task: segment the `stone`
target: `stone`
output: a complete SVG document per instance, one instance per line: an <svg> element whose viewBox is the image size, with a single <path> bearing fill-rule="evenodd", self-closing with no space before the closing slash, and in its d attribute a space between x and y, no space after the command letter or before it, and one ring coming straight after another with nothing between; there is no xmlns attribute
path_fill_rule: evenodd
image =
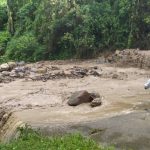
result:
<svg viewBox="0 0 150 150"><path fill-rule="evenodd" d="M25 62L23 61L15 63L18 65L16 66L24 66L25 64Z"/></svg>
<svg viewBox="0 0 150 150"><path fill-rule="evenodd" d="M37 73L37 70L39 69L35 68L31 68L30 71L34 73Z"/></svg>
<svg viewBox="0 0 150 150"><path fill-rule="evenodd" d="M102 103L102 98L100 97L101 98L96 98L90 103L91 107L96 107L101 105Z"/></svg>
<svg viewBox="0 0 150 150"><path fill-rule="evenodd" d="M92 67L96 70L98 69L98 66L96 66Z"/></svg>
<svg viewBox="0 0 150 150"><path fill-rule="evenodd" d="M115 55L118 56L119 56L120 52L119 50L116 50Z"/></svg>
<svg viewBox="0 0 150 150"><path fill-rule="evenodd" d="M111 56L110 55L107 59L109 63L113 62L113 57Z"/></svg>
<svg viewBox="0 0 150 150"><path fill-rule="evenodd" d="M43 74L47 73L47 68L38 68L37 71L38 74Z"/></svg>
<svg viewBox="0 0 150 150"><path fill-rule="evenodd" d="M8 64L6 63L2 64L0 67L2 72L3 71L8 71L10 69Z"/></svg>
<svg viewBox="0 0 150 150"><path fill-rule="evenodd" d="M95 92L94 92L90 93L90 94L93 99L100 98L101 97L99 93Z"/></svg>
<svg viewBox="0 0 150 150"><path fill-rule="evenodd" d="M9 76L12 77L19 77L19 75L15 72L17 71L13 70L11 71Z"/></svg>
<svg viewBox="0 0 150 150"><path fill-rule="evenodd" d="M9 76L10 74L10 72L8 71L2 71L2 75L5 76Z"/></svg>
<svg viewBox="0 0 150 150"><path fill-rule="evenodd" d="M75 66L74 67L72 71L72 75L73 74L77 76L86 76L88 71L87 69Z"/></svg>
<svg viewBox="0 0 150 150"><path fill-rule="evenodd" d="M97 76L101 76L98 72L94 70L90 70L89 73L90 75Z"/></svg>
<svg viewBox="0 0 150 150"><path fill-rule="evenodd" d="M18 65L14 62L8 62L9 68L12 69L16 67Z"/></svg>
<svg viewBox="0 0 150 150"><path fill-rule="evenodd" d="M76 106L82 104L83 103L87 103L92 101L93 99L90 94L91 93L89 93L86 91L78 91L74 93L73 93L69 99L68 104L68 105L72 106Z"/></svg>
<svg viewBox="0 0 150 150"><path fill-rule="evenodd" d="M97 65L98 64L103 64L107 61L106 60L104 56L102 56L100 57L96 60Z"/></svg>
<svg viewBox="0 0 150 150"><path fill-rule="evenodd" d="M25 77L25 73L21 72L19 72L18 75L20 78L24 78Z"/></svg>
<svg viewBox="0 0 150 150"><path fill-rule="evenodd" d="M56 66L51 66L51 70L58 70L60 69Z"/></svg>
<svg viewBox="0 0 150 150"><path fill-rule="evenodd" d="M16 73L22 72L25 73L26 69L25 67L18 67L14 68L14 69Z"/></svg>
<svg viewBox="0 0 150 150"><path fill-rule="evenodd" d="M117 74L113 74L112 77L112 79L118 79L119 77L119 75Z"/></svg>

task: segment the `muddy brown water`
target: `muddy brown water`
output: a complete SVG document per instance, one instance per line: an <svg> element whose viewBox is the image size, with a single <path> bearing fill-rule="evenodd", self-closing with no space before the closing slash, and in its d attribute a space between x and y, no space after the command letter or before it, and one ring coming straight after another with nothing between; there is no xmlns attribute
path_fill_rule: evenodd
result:
<svg viewBox="0 0 150 150"><path fill-rule="evenodd" d="M128 74L128 78L123 80L90 76L80 79L72 79L50 80L46 82L37 81L35 82L31 81L19 80L12 82L8 84L0 84L0 103L1 107L6 107L10 109L13 113L12 117L8 121L1 131L0 137L2 141L8 141L14 136L17 127L26 123L32 126L43 129L47 125L53 127L65 124L70 125L86 122L93 122L96 120L111 118L115 116L124 115L129 114L136 111L146 111L150 109L150 90L144 90L143 86L147 79L147 74L149 74L149 71L142 70L135 68L122 68L110 67L98 65L100 69L101 68L108 71L126 72ZM67 100L70 95L74 92L81 90L86 90L90 92L99 92L104 97L102 106L94 108L91 108L89 104L83 104L79 106L75 107L69 107L67 104ZM94 64L81 63L80 66L89 66ZM61 67L73 67L70 65L61 65Z"/></svg>

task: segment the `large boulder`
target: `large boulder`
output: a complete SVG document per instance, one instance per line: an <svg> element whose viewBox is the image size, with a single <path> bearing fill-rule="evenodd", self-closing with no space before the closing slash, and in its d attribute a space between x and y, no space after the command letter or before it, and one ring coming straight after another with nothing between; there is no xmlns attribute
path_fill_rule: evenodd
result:
<svg viewBox="0 0 150 150"><path fill-rule="evenodd" d="M74 93L73 93L69 99L68 104L68 105L72 106L76 106L82 104L83 103L87 103L92 101L94 99L90 96L92 95L86 91L79 91Z"/></svg>

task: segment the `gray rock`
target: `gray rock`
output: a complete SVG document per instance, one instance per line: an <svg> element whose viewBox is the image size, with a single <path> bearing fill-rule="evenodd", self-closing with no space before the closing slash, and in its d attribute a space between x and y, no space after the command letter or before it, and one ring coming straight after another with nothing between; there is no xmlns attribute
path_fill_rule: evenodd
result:
<svg viewBox="0 0 150 150"><path fill-rule="evenodd" d="M90 93L90 94L93 99L98 98L100 98L101 97L99 93L95 92L94 92Z"/></svg>
<svg viewBox="0 0 150 150"><path fill-rule="evenodd" d="M26 69L25 67L17 67L14 69L16 73L22 72L25 73Z"/></svg>
<svg viewBox="0 0 150 150"><path fill-rule="evenodd" d="M12 77L19 77L19 75L15 72L17 71L13 70L11 71L9 76Z"/></svg>
<svg viewBox="0 0 150 150"><path fill-rule="evenodd" d="M73 93L69 99L68 104L68 105L72 106L76 106L82 104L83 103L87 103L92 101L93 99L90 94L91 93L89 93L86 91L80 91Z"/></svg>
<svg viewBox="0 0 150 150"><path fill-rule="evenodd" d="M21 72L19 72L18 75L20 78L24 78L25 77L25 73Z"/></svg>
<svg viewBox="0 0 150 150"><path fill-rule="evenodd" d="M90 70L89 73L89 75L97 76L101 76L101 74L94 70Z"/></svg>
<svg viewBox="0 0 150 150"><path fill-rule="evenodd" d="M16 66L24 66L25 64L25 62L23 61L15 63L18 65Z"/></svg>
<svg viewBox="0 0 150 150"><path fill-rule="evenodd" d="M88 70L87 69L75 66L74 66L73 70L71 72L72 74L79 77L83 77L87 75Z"/></svg>
<svg viewBox="0 0 150 150"><path fill-rule="evenodd" d="M8 71L2 71L2 75L5 76L9 76L10 74L10 72Z"/></svg>
<svg viewBox="0 0 150 150"><path fill-rule="evenodd" d="M31 68L31 70L30 71L34 73L37 73L37 68Z"/></svg>
<svg viewBox="0 0 150 150"><path fill-rule="evenodd" d="M90 106L91 104L91 107L96 107L101 105L102 103L102 98L96 98L91 102Z"/></svg>

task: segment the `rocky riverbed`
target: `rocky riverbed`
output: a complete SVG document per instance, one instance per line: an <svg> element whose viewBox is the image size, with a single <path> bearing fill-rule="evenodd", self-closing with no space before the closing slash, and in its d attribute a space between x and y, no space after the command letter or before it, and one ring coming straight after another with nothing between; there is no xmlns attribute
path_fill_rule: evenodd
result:
<svg viewBox="0 0 150 150"><path fill-rule="evenodd" d="M99 58L95 60L81 61L63 61L39 62L32 64L27 64L23 62L18 63L10 62L6 64L2 64L0 71L0 125L1 129L0 136L1 141L6 142L16 135L16 128L25 124L26 123L35 129L39 129L44 134L52 135L57 134L61 134L79 131L86 135L91 137L97 141L106 144L111 144L116 145L118 149L126 148L131 148L137 150L149 150L150 145L147 143L150 139L150 91L144 89L144 84L150 77L150 70L136 67L118 67L117 63L111 64L105 61L101 62ZM93 107L91 103L82 103L77 106L69 106L68 101L74 92L81 91L86 91L90 93L99 93L99 95L103 97L100 105ZM93 105L98 101L94 100Z"/></svg>

